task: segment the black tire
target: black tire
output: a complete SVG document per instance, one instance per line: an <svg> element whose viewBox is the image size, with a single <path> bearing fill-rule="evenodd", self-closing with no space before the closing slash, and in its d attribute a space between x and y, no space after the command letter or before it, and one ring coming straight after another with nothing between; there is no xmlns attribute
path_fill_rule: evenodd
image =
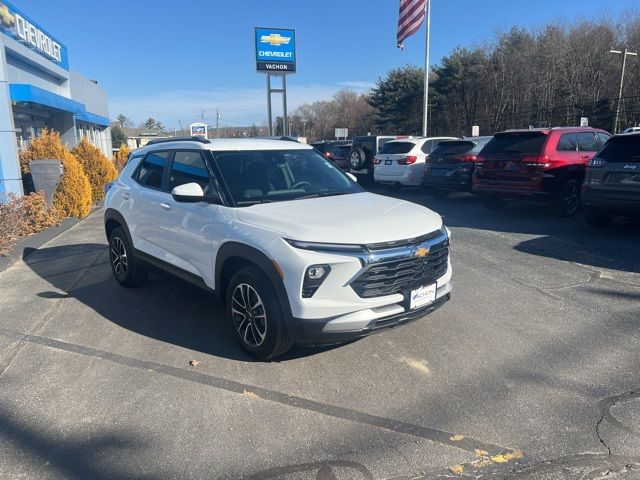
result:
<svg viewBox="0 0 640 480"><path fill-rule="evenodd" d="M432 189L434 190L430 190L430 194L436 198L443 199L448 197L450 193L450 191L445 189Z"/></svg>
<svg viewBox="0 0 640 480"><path fill-rule="evenodd" d="M498 211L504 209L506 205L506 201L498 197L490 196L481 196L481 202L484 207L488 210L494 211Z"/></svg>
<svg viewBox="0 0 640 480"><path fill-rule="evenodd" d="M122 285L126 287L136 287L142 285L147 279L148 272L140 262L136 260L132 245L130 244L124 231L120 226L113 230L109 236L109 255L112 271L116 280Z"/></svg>
<svg viewBox="0 0 640 480"><path fill-rule="evenodd" d="M611 216L590 208L585 208L585 217L588 224L594 227L601 227L606 226L610 224L612 220Z"/></svg>
<svg viewBox="0 0 640 480"><path fill-rule="evenodd" d="M274 288L267 276L258 267L245 267L235 273L231 279L226 292L226 304L227 314L236 338L244 350L259 360L269 360L286 353L292 346L294 342L288 333L285 324L283 311Z"/></svg>
<svg viewBox="0 0 640 480"><path fill-rule="evenodd" d="M356 170L360 170L364 167L366 160L366 155L363 149L358 147L353 147L349 155L349 162L350 168Z"/></svg>
<svg viewBox="0 0 640 480"><path fill-rule="evenodd" d="M579 212L581 206L580 193L581 185L577 180L571 179L566 182L558 194L556 201L556 211L562 216L567 217L571 217L575 215Z"/></svg>

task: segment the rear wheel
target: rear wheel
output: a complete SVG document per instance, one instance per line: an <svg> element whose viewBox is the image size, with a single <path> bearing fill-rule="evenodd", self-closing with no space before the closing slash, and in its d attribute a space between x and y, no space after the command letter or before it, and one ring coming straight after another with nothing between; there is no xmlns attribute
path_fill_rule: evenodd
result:
<svg viewBox="0 0 640 480"><path fill-rule="evenodd" d="M607 225L611 223L612 219L610 215L605 214L590 208L586 208L585 213L585 217L588 224L595 227L602 227Z"/></svg>
<svg viewBox="0 0 640 480"><path fill-rule="evenodd" d="M482 205L487 209L492 211L496 211L504 209L506 205L506 201L498 197L490 196L482 196L481 201Z"/></svg>
<svg viewBox="0 0 640 480"><path fill-rule="evenodd" d="M117 281L122 285L126 287L135 287L143 284L146 280L148 272L136 259L133 250L123 229L119 227L113 230L109 236L109 254L112 271Z"/></svg>
<svg viewBox="0 0 640 480"><path fill-rule="evenodd" d="M232 277L227 290L226 300L227 310L236 338L244 350L253 356L261 360L269 360L285 353L293 346L293 341L286 329L283 312L274 287L264 273L256 267L247 267L240 270Z"/></svg>
<svg viewBox="0 0 640 480"><path fill-rule="evenodd" d="M559 214L566 217L574 216L580 210L580 183L576 180L572 179L567 181L562 188L556 200L556 208Z"/></svg>

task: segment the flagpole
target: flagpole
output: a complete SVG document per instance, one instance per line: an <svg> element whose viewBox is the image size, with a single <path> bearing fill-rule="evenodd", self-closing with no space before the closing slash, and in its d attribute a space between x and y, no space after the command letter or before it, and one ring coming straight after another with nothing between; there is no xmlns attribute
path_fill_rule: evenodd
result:
<svg viewBox="0 0 640 480"><path fill-rule="evenodd" d="M426 45L425 47L424 86L423 125L423 136L427 137L428 121L428 107L429 101L428 97L430 61L430 10L431 12L430 3L431 0L427 0L425 3L426 27Z"/></svg>

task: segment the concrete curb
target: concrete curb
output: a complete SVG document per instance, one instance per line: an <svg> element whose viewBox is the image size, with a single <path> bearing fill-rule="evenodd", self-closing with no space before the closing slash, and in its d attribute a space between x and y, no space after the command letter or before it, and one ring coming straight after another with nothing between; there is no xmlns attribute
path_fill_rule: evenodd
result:
<svg viewBox="0 0 640 480"><path fill-rule="evenodd" d="M22 239L16 243L8 254L4 256L0 256L0 272L5 270L19 260L25 258L34 251L82 221L82 219L67 217L60 222L57 226L50 227L39 232L28 236ZM102 202L98 202L93 205L89 214L87 217L102 207Z"/></svg>

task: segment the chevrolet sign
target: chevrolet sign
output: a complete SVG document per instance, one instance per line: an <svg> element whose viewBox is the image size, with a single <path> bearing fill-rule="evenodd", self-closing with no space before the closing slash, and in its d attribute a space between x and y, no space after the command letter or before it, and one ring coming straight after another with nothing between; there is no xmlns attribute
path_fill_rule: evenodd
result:
<svg viewBox="0 0 640 480"><path fill-rule="evenodd" d="M296 72L295 31L290 29L281 29L256 27L254 34L255 40L256 70L261 73L267 72L281 73Z"/></svg>

